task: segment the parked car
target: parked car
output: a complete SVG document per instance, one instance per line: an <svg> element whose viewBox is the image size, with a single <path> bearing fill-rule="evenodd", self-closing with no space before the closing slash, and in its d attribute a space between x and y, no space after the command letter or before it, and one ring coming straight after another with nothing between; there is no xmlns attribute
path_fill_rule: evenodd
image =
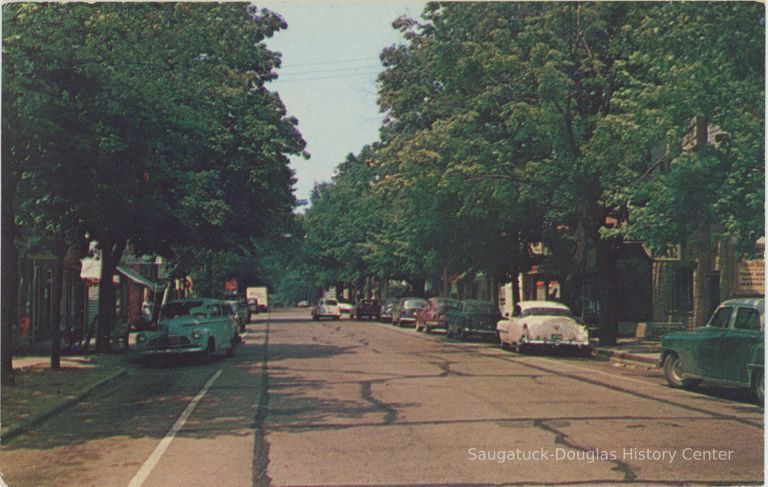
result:
<svg viewBox="0 0 768 487"><path fill-rule="evenodd" d="M757 401L762 404L764 400L764 298L741 298L724 301L715 311L706 326L690 331L670 332L661 336L661 354L659 364L663 369L666 380L671 386L681 388L693 387L703 381L709 381L751 388Z"/></svg>
<svg viewBox="0 0 768 487"><path fill-rule="evenodd" d="M207 363L214 354L224 353L228 356L232 356L239 340L235 323L225 301L209 298L187 298L170 301L163 306L160 312L158 330L137 333L136 339L138 351L146 356L156 355L199 354Z"/></svg>
<svg viewBox="0 0 768 487"><path fill-rule="evenodd" d="M360 319L366 318L379 320L381 317L381 308L377 300L373 299L365 299L358 301L355 310L355 318Z"/></svg>
<svg viewBox="0 0 768 487"><path fill-rule="evenodd" d="M446 328L446 313L460 307L460 301L455 299L440 297L435 297L427 300L426 306L417 312L415 325L417 331L425 331L429 334L433 329L440 328Z"/></svg>
<svg viewBox="0 0 768 487"><path fill-rule="evenodd" d="M415 323L416 317L416 313L422 309L426 304L426 300L422 298L410 297L404 297L406 298L401 298L397 305L393 308L392 321L396 326L402 326L405 324L411 324Z"/></svg>
<svg viewBox="0 0 768 487"><path fill-rule="evenodd" d="M309 307L309 302L305 300L304 300L297 302L297 307L304 308Z"/></svg>
<svg viewBox="0 0 768 487"><path fill-rule="evenodd" d="M502 317L497 305L493 302L484 300L462 300L459 308L450 310L446 312L447 331L447 336L462 339L472 335L488 337L497 337L497 324Z"/></svg>
<svg viewBox="0 0 768 487"><path fill-rule="evenodd" d="M540 349L569 348L584 350L590 350L589 334L587 327L574 319L569 308L564 304L552 301L521 301L515 305L511 316L499 321L496 328L502 349L511 347L519 353L536 348Z"/></svg>
<svg viewBox="0 0 768 487"><path fill-rule="evenodd" d="M244 305L242 302L234 300L229 300L225 302L229 307L231 313L235 320L238 331L241 333L245 331L247 323L251 322L250 321L250 311L247 305Z"/></svg>
<svg viewBox="0 0 768 487"><path fill-rule="evenodd" d="M318 302L312 309L311 313L312 319L317 320L321 318L329 318L337 320L341 319L341 312L337 300L328 298L321 298Z"/></svg>
<svg viewBox="0 0 768 487"><path fill-rule="evenodd" d="M257 299L252 297L247 299L247 303L249 314L248 322L252 321L252 316L259 313L259 304Z"/></svg>
<svg viewBox="0 0 768 487"><path fill-rule="evenodd" d="M350 320L354 315L354 311L355 307L353 304L346 302L338 301L338 306L340 311L342 315L346 315L350 317Z"/></svg>
<svg viewBox="0 0 768 487"><path fill-rule="evenodd" d="M394 308L399 304L400 298L390 298L385 301L385 303L381 306L380 319L383 322L392 322L392 317Z"/></svg>

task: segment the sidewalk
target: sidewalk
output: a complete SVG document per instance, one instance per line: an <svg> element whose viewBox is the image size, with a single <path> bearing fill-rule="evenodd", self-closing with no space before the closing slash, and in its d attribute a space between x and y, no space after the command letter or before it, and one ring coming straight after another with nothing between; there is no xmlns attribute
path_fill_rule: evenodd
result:
<svg viewBox="0 0 768 487"><path fill-rule="evenodd" d="M2 405L2 414L0 428L0 443L5 442L16 436L25 432L47 418L71 406L95 389L123 377L130 366L131 353L126 353L79 355L65 355L61 357L61 368L57 370L50 369L50 342L36 345L13 358L15 377L15 385L11 386L3 384L1 389Z"/></svg>
<svg viewBox="0 0 768 487"><path fill-rule="evenodd" d="M625 365L641 366L651 369L656 369L659 360L661 345L660 341L640 338L618 338L617 345L611 346L595 346L595 358Z"/></svg>

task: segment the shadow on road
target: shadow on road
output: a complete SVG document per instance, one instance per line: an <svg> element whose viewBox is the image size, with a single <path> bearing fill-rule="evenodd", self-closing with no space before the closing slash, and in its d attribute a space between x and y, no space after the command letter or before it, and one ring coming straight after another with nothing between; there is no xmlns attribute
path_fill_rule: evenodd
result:
<svg viewBox="0 0 768 487"><path fill-rule="evenodd" d="M121 438L163 438L176 420L217 370L224 369L197 406L194 412L178 435L195 438L212 438L223 435L238 436L253 434L254 422L258 406L261 387L261 357L263 346L254 344L237 347L234 358L216 357L211 364L205 365L191 357L168 357L152 365L147 365L141 356L136 355L128 360L128 376L114 383L96 390L71 407L53 416L29 431L5 443L3 451L28 448L46 449L90 444L89 449L99 450L99 442Z"/></svg>
<svg viewBox="0 0 768 487"><path fill-rule="evenodd" d="M321 359L337 355L349 354L353 353L359 346L341 346L313 343L305 344L280 344L270 345L268 351L268 358L270 363L283 360L298 359Z"/></svg>

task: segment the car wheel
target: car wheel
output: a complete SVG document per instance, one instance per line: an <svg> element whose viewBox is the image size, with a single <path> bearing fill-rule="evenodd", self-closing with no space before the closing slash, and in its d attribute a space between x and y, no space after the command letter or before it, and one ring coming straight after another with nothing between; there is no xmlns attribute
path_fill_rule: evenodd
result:
<svg viewBox="0 0 768 487"><path fill-rule="evenodd" d="M205 351L201 352L200 360L203 365L207 365L211 363L213 358L213 355L215 351L215 341L211 337L208 342L208 345Z"/></svg>
<svg viewBox="0 0 768 487"><path fill-rule="evenodd" d="M759 405L763 406L764 402L764 372L761 370L757 370L753 372L752 388L755 399Z"/></svg>
<svg viewBox="0 0 768 487"><path fill-rule="evenodd" d="M677 388L686 388L693 387L701 381L690 379L684 379L682 371L681 362L678 355L674 353L670 353L665 359L663 368L665 377L670 386Z"/></svg>
<svg viewBox="0 0 768 487"><path fill-rule="evenodd" d="M430 334L431 334L432 330L432 328L427 325L425 325L424 329L425 333Z"/></svg>
<svg viewBox="0 0 768 487"><path fill-rule="evenodd" d="M465 334L463 328L458 328L455 335L458 340L465 340Z"/></svg>

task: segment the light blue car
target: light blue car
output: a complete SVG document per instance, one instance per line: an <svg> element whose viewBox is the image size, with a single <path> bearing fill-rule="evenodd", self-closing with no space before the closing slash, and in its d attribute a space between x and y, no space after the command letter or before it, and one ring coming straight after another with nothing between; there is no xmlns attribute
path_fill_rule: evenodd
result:
<svg viewBox="0 0 768 487"><path fill-rule="evenodd" d="M137 348L140 353L146 356L193 354L200 355L207 364L215 354L225 354L230 357L234 354L235 347L240 342L236 323L225 301L209 298L186 298L167 302L161 309L158 330L140 332L136 338Z"/></svg>

